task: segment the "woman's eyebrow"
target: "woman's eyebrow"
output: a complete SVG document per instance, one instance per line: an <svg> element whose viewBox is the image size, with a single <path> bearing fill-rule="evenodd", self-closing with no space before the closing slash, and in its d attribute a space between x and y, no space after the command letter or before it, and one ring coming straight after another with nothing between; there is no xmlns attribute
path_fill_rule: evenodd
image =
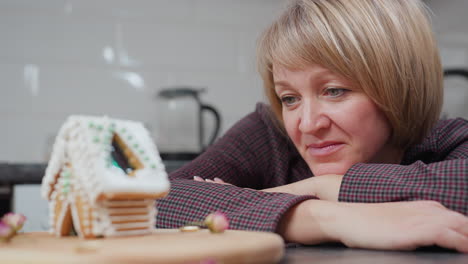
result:
<svg viewBox="0 0 468 264"><path fill-rule="evenodd" d="M287 81L281 80L277 81L274 81L274 86L275 90L278 89L282 89L289 88L290 86L290 85Z"/></svg>

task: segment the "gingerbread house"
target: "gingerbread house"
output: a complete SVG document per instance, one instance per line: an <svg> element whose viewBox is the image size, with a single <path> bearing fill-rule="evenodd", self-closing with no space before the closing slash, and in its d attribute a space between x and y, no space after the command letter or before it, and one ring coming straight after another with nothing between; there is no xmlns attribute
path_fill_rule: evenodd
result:
<svg viewBox="0 0 468 264"><path fill-rule="evenodd" d="M78 116L70 116L60 129L53 146L52 154L42 181L41 192L43 197L49 201L50 223L51 231L58 236L64 236L76 234L83 238L90 238L129 235L149 234L155 229L156 205L156 199L166 196L169 191L170 186L164 166L159 155L158 151L147 130L141 123L132 121L113 119L106 117Z"/></svg>

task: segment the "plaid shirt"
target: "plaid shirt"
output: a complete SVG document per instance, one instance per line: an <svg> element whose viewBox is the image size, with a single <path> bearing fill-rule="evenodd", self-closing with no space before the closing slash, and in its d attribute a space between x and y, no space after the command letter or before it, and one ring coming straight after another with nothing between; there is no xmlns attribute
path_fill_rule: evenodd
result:
<svg viewBox="0 0 468 264"><path fill-rule="evenodd" d="M256 190L287 184L314 176L289 139L276 126L269 108L263 104L258 104L255 111L238 122L228 132L206 151L193 161L170 175L171 190L167 198L158 201L157 228L177 228L191 221L199 221L212 212L218 210L227 214L232 229L238 229L264 231L275 231L282 215L294 205L307 199L314 199L314 196L300 196L282 193L267 193ZM389 164L354 164L344 176L340 190L339 201L371 203L397 201L420 200L435 200L454 210L468 215L468 121L460 119L440 121L434 130L422 143L407 150L401 165ZM193 181L194 175L211 179L218 177L232 185L225 185Z"/></svg>

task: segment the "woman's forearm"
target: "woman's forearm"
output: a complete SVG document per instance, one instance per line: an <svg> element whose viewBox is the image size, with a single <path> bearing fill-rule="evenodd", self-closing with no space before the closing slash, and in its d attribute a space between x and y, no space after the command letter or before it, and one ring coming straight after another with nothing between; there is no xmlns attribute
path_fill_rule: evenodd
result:
<svg viewBox="0 0 468 264"><path fill-rule="evenodd" d="M468 253L468 217L448 209L437 202L429 201L398 202L374 204L333 202L320 200L306 200L291 208L283 217L279 224L278 232L286 241L307 244L314 244L333 241L340 242L350 247L391 250L411 250L418 247L436 245Z"/></svg>
<svg viewBox="0 0 468 264"><path fill-rule="evenodd" d="M335 203L321 200L306 200L291 208L283 217L278 226L278 233L288 242L294 242L304 244L316 244L326 242L339 241L331 235L324 226L325 223L330 222L334 217L337 207Z"/></svg>

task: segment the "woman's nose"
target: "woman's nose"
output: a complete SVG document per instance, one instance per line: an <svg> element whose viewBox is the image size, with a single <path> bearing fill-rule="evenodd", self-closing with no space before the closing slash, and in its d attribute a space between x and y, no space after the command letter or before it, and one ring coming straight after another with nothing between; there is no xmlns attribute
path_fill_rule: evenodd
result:
<svg viewBox="0 0 468 264"><path fill-rule="evenodd" d="M326 113L320 106L316 105L312 106L304 105L301 114L299 126L299 130L303 133L314 133L322 129L329 128L331 124L331 120Z"/></svg>

